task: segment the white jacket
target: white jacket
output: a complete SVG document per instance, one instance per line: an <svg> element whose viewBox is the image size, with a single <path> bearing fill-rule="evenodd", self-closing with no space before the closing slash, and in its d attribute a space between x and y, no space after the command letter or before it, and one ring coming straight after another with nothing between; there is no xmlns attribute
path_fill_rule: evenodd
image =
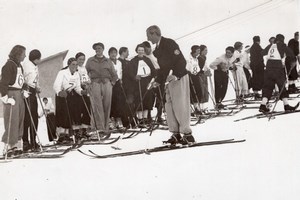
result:
<svg viewBox="0 0 300 200"><path fill-rule="evenodd" d="M67 69L63 69L58 72L56 79L54 83L53 88L56 94L60 93L59 92L64 90L69 91L73 90L74 89L80 96L82 90L80 80L80 76L78 72L76 72L72 75L69 68L65 68Z"/></svg>

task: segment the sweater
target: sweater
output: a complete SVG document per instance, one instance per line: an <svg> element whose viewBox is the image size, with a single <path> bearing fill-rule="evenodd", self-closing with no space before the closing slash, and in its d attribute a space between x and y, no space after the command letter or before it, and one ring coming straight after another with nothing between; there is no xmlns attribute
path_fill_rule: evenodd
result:
<svg viewBox="0 0 300 200"><path fill-rule="evenodd" d="M3 96L7 95L7 91L10 89L21 89L23 85L24 81L23 72L23 67L18 63L12 60L8 59L8 60L4 66L3 66L1 75L0 86L0 91L2 96ZM17 79L18 69L19 67L21 69L21 73ZM14 87L16 83L17 85L18 83L19 87ZM17 84L16 82L17 80Z"/></svg>
<svg viewBox="0 0 300 200"><path fill-rule="evenodd" d="M107 58L103 56L102 58L99 58L95 56L93 56L87 60L86 67L88 73L90 77L92 82L102 83L106 83L108 80L114 85L118 78L116 71L115 71L113 63Z"/></svg>

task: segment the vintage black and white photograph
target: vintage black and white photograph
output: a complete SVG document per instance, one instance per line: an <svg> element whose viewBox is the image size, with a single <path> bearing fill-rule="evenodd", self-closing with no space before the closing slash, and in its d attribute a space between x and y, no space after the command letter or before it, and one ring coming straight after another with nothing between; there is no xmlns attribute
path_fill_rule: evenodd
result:
<svg viewBox="0 0 300 200"><path fill-rule="evenodd" d="M299 50L300 0L125 0L0 0L0 200L169 200L298 200L300 196L300 128L300 55Z"/></svg>

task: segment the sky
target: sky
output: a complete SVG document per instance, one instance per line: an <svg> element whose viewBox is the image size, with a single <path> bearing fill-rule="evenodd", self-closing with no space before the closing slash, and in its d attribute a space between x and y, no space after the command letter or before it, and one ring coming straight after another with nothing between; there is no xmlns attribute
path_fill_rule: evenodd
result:
<svg viewBox="0 0 300 200"><path fill-rule="evenodd" d="M176 40L186 58L190 52L190 47L195 44L205 44L208 48L208 62L221 54L228 45L233 45L237 40L247 44L251 44L253 35L260 35L262 40L262 46L267 45L268 38L282 32L287 37L286 41L293 37L293 33L299 29L299 15L300 11L299 0L254 0L250 1L234 0L156 0L149 1L143 0L128 0L124 1L110 0L6 0L0 0L0 66L3 66L12 47L17 44L24 45L27 49L27 56L32 49L40 49L44 58L65 50L69 50L68 58L74 56L77 52L82 51L89 57L95 55L91 45L96 42L104 42L106 55L109 48L113 46L117 48L124 46L129 47L131 58L135 55L134 50L137 44L146 40L146 28L154 24L160 26L163 36L175 39L179 38L194 31L262 4L262 6L200 31L183 38Z"/></svg>

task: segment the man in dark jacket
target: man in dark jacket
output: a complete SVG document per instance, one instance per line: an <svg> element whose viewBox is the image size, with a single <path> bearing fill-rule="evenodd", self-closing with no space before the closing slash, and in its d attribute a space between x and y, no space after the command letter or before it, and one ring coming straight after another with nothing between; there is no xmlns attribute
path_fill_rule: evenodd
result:
<svg viewBox="0 0 300 200"><path fill-rule="evenodd" d="M186 144L190 144L195 142L190 126L190 101L189 78L187 74L186 65L186 60L180 50L178 44L174 40L167 38L161 37L161 32L159 27L155 25L148 27L146 32L148 40L157 45L153 53L157 59L160 67L160 71L156 80L160 84L166 85L166 104L165 104L167 115L167 122L169 127L169 131L173 133L172 137L165 143L169 143L173 145L177 143ZM180 134L184 134L182 138Z"/></svg>
<svg viewBox="0 0 300 200"><path fill-rule="evenodd" d="M253 91L255 95L255 99L260 98L259 91L262 90L264 78L264 67L265 69L264 61L263 57L261 53L263 49L262 48L260 45L260 37L258 36L254 36L253 39L253 45L251 46L250 53L250 67L252 71L252 85Z"/></svg>

